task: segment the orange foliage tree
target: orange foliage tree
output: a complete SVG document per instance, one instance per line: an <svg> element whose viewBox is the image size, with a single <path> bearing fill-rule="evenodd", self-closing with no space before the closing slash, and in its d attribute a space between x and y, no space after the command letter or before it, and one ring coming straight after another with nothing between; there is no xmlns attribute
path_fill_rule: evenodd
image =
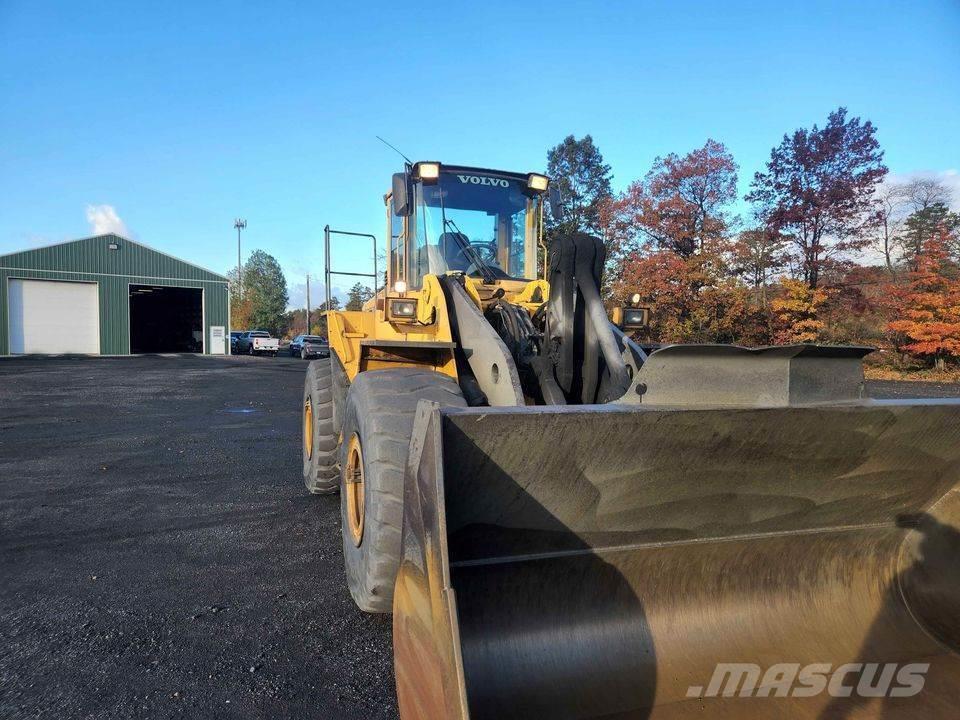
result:
<svg viewBox="0 0 960 720"><path fill-rule="evenodd" d="M652 309L650 337L660 342L729 343L762 343L767 341L763 333L766 324L758 321L751 298L751 290L727 275L725 264L721 255L709 252L700 253L685 258L672 251L660 250L642 254L638 253L626 259L611 290L614 297L620 301L637 292Z"/></svg>
<svg viewBox="0 0 960 720"><path fill-rule="evenodd" d="M230 316L231 330L236 331L244 330L252 328L252 322L253 304L252 300L249 296L241 297L235 293L231 295Z"/></svg>
<svg viewBox="0 0 960 720"><path fill-rule="evenodd" d="M890 330L903 336L906 340L902 347L911 353L932 358L937 369L944 369L946 357L960 357L960 270L949 258L950 232L943 226L923 244L923 251L916 260L916 269L910 273L907 286L893 289L893 293L900 301L896 319L887 324Z"/></svg>
<svg viewBox="0 0 960 720"><path fill-rule="evenodd" d="M829 296L828 292L819 288L811 288L806 282L794 279L784 278L780 283L784 294L771 302L771 307L780 324L774 338L777 343L812 343L818 340L825 325L817 316Z"/></svg>

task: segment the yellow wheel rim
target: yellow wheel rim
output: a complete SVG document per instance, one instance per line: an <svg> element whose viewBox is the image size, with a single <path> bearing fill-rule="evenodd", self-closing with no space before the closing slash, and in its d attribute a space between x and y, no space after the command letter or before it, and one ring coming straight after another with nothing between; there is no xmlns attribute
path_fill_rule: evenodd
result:
<svg viewBox="0 0 960 720"><path fill-rule="evenodd" d="M351 437L348 449L346 466L344 470L344 491L346 499L346 511L348 527L355 546L361 545L364 527L364 475L362 453L359 437L355 434Z"/></svg>
<svg viewBox="0 0 960 720"><path fill-rule="evenodd" d="M308 460L312 459L314 438L314 419L312 409L312 404L309 396L304 403L303 412L303 437L304 451Z"/></svg>

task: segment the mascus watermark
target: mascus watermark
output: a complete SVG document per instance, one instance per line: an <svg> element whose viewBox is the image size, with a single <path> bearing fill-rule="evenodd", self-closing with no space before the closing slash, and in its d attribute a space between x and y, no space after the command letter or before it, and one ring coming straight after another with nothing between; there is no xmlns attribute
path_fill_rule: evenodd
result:
<svg viewBox="0 0 960 720"><path fill-rule="evenodd" d="M716 666L708 686L690 686L687 691L687 697L810 697L826 693L833 697L913 697L923 690L929 663L914 663L901 665L894 663L846 663L835 667L828 663L816 663L803 666L798 663L782 663L771 666L764 671L759 665L748 663L721 663Z"/></svg>

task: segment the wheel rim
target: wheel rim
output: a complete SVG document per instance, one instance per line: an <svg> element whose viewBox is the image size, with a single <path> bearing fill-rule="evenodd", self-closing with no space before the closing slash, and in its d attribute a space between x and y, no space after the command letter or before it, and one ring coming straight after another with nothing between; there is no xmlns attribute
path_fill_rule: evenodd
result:
<svg viewBox="0 0 960 720"><path fill-rule="evenodd" d="M347 522L351 536L355 546L360 546L363 537L365 504L364 499L364 476L362 450L358 436L354 434L351 438L348 448L345 472L344 492L346 499L346 508Z"/></svg>
<svg viewBox="0 0 960 720"><path fill-rule="evenodd" d="M314 422L312 408L312 404L309 396L304 403L303 414L303 435L304 451L308 460L312 458L314 434Z"/></svg>

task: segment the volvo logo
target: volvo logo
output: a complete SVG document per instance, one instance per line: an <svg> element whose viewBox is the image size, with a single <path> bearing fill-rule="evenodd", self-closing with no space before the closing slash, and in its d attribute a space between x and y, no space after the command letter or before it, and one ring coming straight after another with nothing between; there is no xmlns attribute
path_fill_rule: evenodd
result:
<svg viewBox="0 0 960 720"><path fill-rule="evenodd" d="M465 184L470 183L468 184L491 186L497 186L507 188L509 188L509 181L505 179L471 175L458 175L457 176L461 183Z"/></svg>

